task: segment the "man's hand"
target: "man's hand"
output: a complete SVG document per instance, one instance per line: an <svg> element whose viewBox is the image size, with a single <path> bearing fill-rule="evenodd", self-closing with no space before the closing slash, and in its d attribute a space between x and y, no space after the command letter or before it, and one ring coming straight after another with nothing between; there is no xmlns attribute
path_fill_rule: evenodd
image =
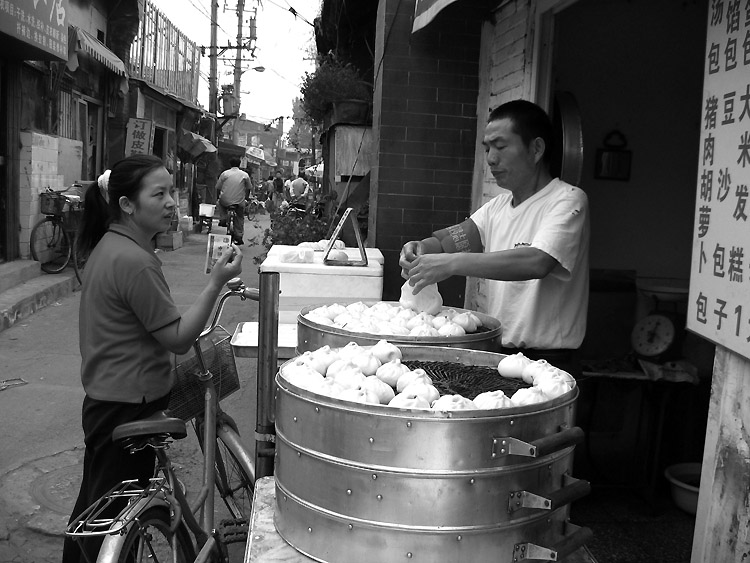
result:
<svg viewBox="0 0 750 563"><path fill-rule="evenodd" d="M413 293L417 294L428 285L434 284L453 276L452 266L456 255L450 254L424 254L416 257L410 264L407 278L410 285L414 288Z"/></svg>
<svg viewBox="0 0 750 563"><path fill-rule="evenodd" d="M399 263L402 269L401 275L405 279L409 279L412 264L416 258L424 253L424 249L423 244L419 241L410 241L403 246L400 254Z"/></svg>

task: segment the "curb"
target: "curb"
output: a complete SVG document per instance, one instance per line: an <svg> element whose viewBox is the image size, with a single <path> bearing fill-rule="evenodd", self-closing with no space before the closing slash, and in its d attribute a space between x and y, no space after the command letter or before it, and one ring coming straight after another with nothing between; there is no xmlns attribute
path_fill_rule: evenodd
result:
<svg viewBox="0 0 750 563"><path fill-rule="evenodd" d="M17 322L30 316L39 310L51 305L70 294L79 287L74 271L70 270L60 274L44 274L22 283L0 294L0 332L12 327Z"/></svg>

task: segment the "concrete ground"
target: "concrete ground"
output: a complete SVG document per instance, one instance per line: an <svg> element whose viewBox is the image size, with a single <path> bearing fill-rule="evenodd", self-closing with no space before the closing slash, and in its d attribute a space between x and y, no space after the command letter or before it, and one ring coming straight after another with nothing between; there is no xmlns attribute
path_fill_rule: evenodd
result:
<svg viewBox="0 0 750 563"><path fill-rule="evenodd" d="M81 292L75 291L0 333L0 420L3 430L0 437L0 563L52 563L60 560L64 529L79 488L83 447L80 413L83 391L79 381L80 359L78 347L78 311ZM207 234L189 233L182 247L173 251L158 251L177 306L186 310L207 282L203 271ZM256 359L236 358L242 387L221 404L237 421L247 446L254 450L254 438L256 403ZM195 490L202 474L200 455L196 438L192 435L172 445L172 458L189 490ZM252 260L264 250L259 244L269 219L267 215L246 222L242 278L248 286L258 286L258 267ZM232 334L239 322L258 320L258 303L233 299L227 302L221 324ZM243 545L232 552L233 561L242 561Z"/></svg>

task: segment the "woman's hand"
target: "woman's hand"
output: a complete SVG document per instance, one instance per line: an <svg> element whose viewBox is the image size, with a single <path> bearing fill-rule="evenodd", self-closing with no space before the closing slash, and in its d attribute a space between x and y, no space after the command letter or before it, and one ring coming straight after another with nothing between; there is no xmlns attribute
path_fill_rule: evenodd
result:
<svg viewBox="0 0 750 563"><path fill-rule="evenodd" d="M243 256L240 249L236 244L231 244L231 252L226 252L218 259L211 272L211 280L217 284L220 289L231 279L239 276L242 271L242 262Z"/></svg>

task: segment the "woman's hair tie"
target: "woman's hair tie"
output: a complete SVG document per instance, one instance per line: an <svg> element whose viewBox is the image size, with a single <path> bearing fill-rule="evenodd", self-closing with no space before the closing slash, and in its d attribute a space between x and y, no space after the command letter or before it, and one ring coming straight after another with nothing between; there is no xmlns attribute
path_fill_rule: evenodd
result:
<svg viewBox="0 0 750 563"><path fill-rule="evenodd" d="M109 194L108 190L109 186L109 179L111 170L107 170L98 177L98 186L100 190L101 194L108 203L109 201Z"/></svg>

